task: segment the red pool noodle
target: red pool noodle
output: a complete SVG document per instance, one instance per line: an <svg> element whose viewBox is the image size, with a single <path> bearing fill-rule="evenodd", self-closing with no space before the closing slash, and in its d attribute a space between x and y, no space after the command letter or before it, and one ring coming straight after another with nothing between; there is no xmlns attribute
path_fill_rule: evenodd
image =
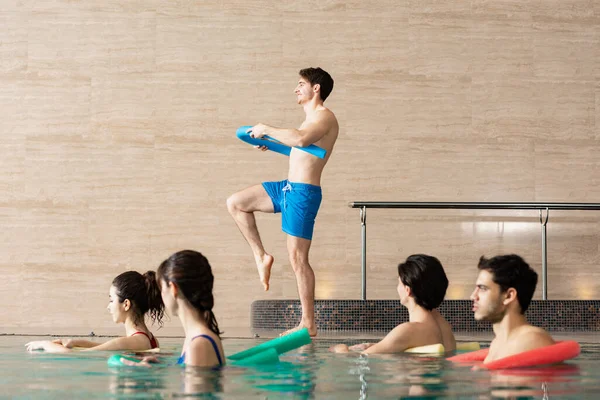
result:
<svg viewBox="0 0 600 400"><path fill-rule="evenodd" d="M527 351L500 359L487 363L483 363L482 366L488 369L501 369L525 367L529 367L557 363L576 357L580 352L580 347L578 343L574 341L562 341L549 346ZM458 362L465 362L484 361L490 349L483 349L478 351L462 354L448 358L449 361Z"/></svg>
<svg viewBox="0 0 600 400"><path fill-rule="evenodd" d="M461 354L451 357L447 358L447 360L455 362L472 362L483 361L487 357L489 350L488 348L483 349L471 352Z"/></svg>

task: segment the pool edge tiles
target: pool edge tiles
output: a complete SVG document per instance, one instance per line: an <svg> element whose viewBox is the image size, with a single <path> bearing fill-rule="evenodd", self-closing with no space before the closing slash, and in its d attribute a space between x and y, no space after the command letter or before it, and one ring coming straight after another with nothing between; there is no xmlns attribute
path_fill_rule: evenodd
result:
<svg viewBox="0 0 600 400"><path fill-rule="evenodd" d="M408 311L396 300L315 300L315 313L318 331L386 332L408 319ZM533 300L526 314L529 322L550 332L596 332L600 331L600 300ZM251 328L253 332L261 330L284 330L292 328L299 323L301 314L300 300L257 300L251 304ZM449 322L455 332L492 332L491 323L474 321L472 310L472 302L468 300L445 300L438 310Z"/></svg>

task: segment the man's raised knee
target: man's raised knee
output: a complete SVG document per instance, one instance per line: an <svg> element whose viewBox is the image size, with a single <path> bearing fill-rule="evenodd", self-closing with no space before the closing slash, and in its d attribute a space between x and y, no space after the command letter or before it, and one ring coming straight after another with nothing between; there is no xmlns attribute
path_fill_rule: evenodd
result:
<svg viewBox="0 0 600 400"><path fill-rule="evenodd" d="M239 208L237 197L235 193L227 198L226 205L227 203L227 208L230 214L233 214L240 209Z"/></svg>

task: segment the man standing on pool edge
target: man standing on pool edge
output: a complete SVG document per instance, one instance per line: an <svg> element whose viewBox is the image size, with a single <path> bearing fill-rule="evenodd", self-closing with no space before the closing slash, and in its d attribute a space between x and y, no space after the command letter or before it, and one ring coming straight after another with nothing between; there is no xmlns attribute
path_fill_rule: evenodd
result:
<svg viewBox="0 0 600 400"><path fill-rule="evenodd" d="M320 68L307 68L299 71L299 80L295 92L298 104L302 105L306 116L300 128L277 128L263 124L258 124L251 128L251 136L257 138L268 135L291 147L288 176L286 180L255 185L234 194L227 199L227 206L238 227L252 249L260 278L265 290L269 289L270 272L275 258L266 252L261 241L254 214L255 210L266 213L282 213L282 229L287 235L287 246L289 259L295 274L302 308L302 316L299 326L284 333L289 333L298 329L307 328L311 336L317 335L314 312L315 275L309 263L309 253L315 220L322 198L320 183L322 172L330 156L338 135L339 127L335 115L322 104L332 91L334 82L330 75ZM323 160L293 147L305 147L313 144L326 150L326 156ZM265 146L256 147L262 150L267 150Z"/></svg>

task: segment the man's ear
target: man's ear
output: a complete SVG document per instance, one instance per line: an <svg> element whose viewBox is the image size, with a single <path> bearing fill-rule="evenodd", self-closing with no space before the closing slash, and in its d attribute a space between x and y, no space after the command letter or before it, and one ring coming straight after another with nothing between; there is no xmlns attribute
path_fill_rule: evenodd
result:
<svg viewBox="0 0 600 400"><path fill-rule="evenodd" d="M312 88L314 93L320 92L320 84L314 84Z"/></svg>
<svg viewBox="0 0 600 400"><path fill-rule="evenodd" d="M503 303L504 305L508 305L511 303L515 301L517 301L517 293L516 289L512 288L508 288L504 295L505 297L504 301L503 299Z"/></svg>

